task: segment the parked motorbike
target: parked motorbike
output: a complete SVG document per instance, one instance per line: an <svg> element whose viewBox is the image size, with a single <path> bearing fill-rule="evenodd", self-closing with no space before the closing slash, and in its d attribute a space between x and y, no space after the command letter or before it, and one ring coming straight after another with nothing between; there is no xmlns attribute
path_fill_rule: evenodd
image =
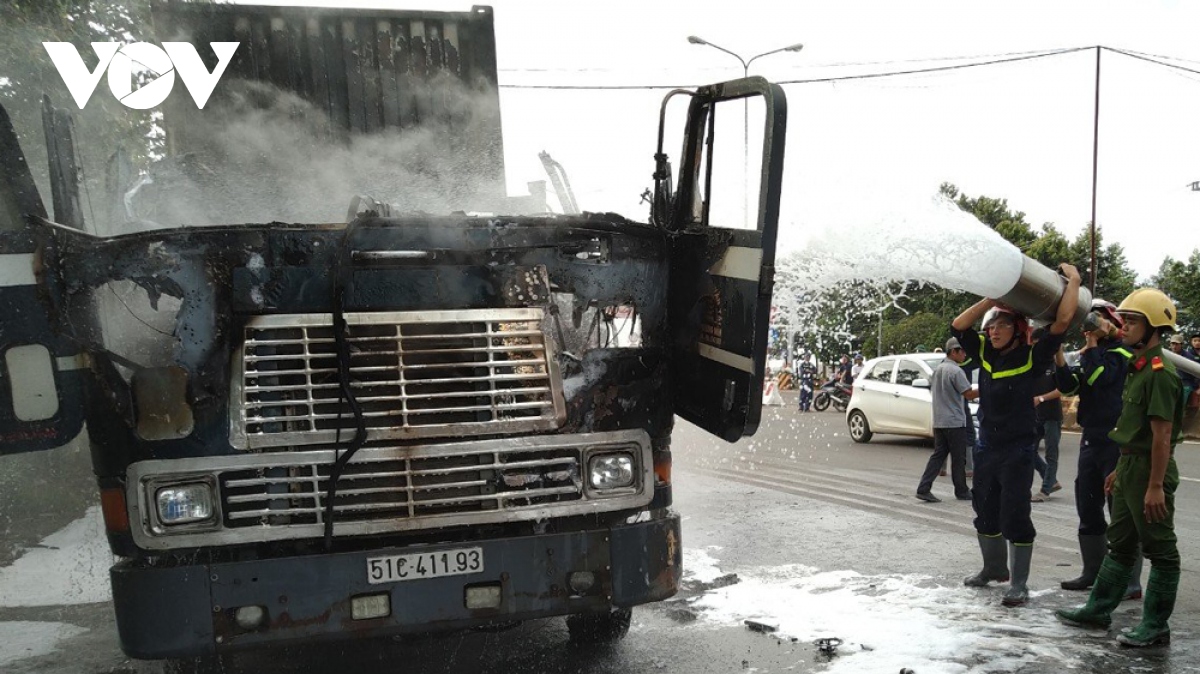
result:
<svg viewBox="0 0 1200 674"><path fill-rule="evenodd" d="M813 401L813 408L818 411L823 411L831 405L839 412L844 412L848 405L852 392L852 386L844 384L837 380L831 380L820 387Z"/></svg>

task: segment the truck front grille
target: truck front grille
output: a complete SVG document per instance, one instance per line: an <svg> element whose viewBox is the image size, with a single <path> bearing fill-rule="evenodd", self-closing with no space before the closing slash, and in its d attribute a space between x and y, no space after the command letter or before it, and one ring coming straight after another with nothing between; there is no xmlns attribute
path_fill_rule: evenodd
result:
<svg viewBox="0 0 1200 674"><path fill-rule="evenodd" d="M579 501L582 497L581 452L577 447L556 449L499 451L424 458L408 458L376 455L350 462L340 478L334 503L335 522L346 523L415 518L463 513L494 512ZM324 523L328 480L332 462L292 464L223 472L219 479L226 528L318 524Z"/></svg>
<svg viewBox="0 0 1200 674"><path fill-rule="evenodd" d="M545 336L542 309L491 309L455 311L346 313L349 382L371 440L529 432L558 428L566 414L552 341ZM339 378L337 349L330 314L255 316L245 326L243 348L237 353L231 404L231 443L237 448L250 449L326 443L340 439L347 441L355 434L356 418L344 397Z"/></svg>
<svg viewBox="0 0 1200 674"><path fill-rule="evenodd" d="M530 436L450 442L411 446L368 446L358 450L340 478L334 502L334 533L338 538L602 513L646 507L654 496L655 480L649 435L641 429L597 433ZM127 476L127 500L134 539L142 549L161 550L323 537L329 473L339 451L323 448L291 452L264 452L182 459L140 461L131 464ZM160 524L156 497L164 485L198 483L215 485L216 514L211 522L172 526ZM599 491L590 486L588 465L593 456L622 453L632 457L634 481L629 487Z"/></svg>

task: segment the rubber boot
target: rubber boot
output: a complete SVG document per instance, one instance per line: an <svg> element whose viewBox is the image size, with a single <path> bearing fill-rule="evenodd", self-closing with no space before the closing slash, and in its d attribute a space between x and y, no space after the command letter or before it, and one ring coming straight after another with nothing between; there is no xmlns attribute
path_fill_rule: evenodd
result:
<svg viewBox="0 0 1200 674"><path fill-rule="evenodd" d="M1079 535L1078 539L1083 568L1080 576L1074 579L1063 581L1059 584L1063 590L1083 591L1091 589L1095 581L1096 576L1107 553L1107 540L1104 534L1098 535Z"/></svg>
<svg viewBox="0 0 1200 674"><path fill-rule="evenodd" d="M977 535L983 559L983 568L978 574L964 579L964 584L973 587L986 587L990 581L1007 582L1010 577L1007 565L1006 542L1002 535L988 536L979 533Z"/></svg>
<svg viewBox="0 0 1200 674"><path fill-rule="evenodd" d="M1110 556L1106 556L1101 566L1087 603L1075 609L1060 609L1054 613L1063 622L1074 626L1107 629L1111 624L1111 615L1120 603L1132 574L1132 568L1120 564Z"/></svg>
<svg viewBox="0 0 1200 674"><path fill-rule="evenodd" d="M1002 605L1010 607L1022 606L1027 603L1029 594L1026 583L1030 572L1033 544L1018 544L1010 543L1008 547L1010 553L1012 574L1010 587L1006 592L1002 600Z"/></svg>
<svg viewBox="0 0 1200 674"><path fill-rule="evenodd" d="M1142 620L1135 628L1119 635L1117 639L1122 645L1134 647L1146 647L1170 643L1170 632L1168 621L1174 608L1180 575L1180 571L1163 571L1152 567L1149 576L1144 600Z"/></svg>
<svg viewBox="0 0 1200 674"><path fill-rule="evenodd" d="M1140 581L1143 565L1143 558L1140 552L1139 552L1135 563L1133 567L1133 571L1125 593L1122 600L1138 600L1143 598L1143 590Z"/></svg>

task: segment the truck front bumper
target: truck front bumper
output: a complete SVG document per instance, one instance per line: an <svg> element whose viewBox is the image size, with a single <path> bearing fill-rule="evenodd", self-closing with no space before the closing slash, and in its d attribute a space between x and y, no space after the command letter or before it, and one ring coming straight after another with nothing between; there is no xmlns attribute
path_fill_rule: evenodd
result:
<svg viewBox="0 0 1200 674"><path fill-rule="evenodd" d="M275 559L172 567L148 567L128 562L118 563L111 572L118 630L123 650L131 657L149 659L188 657L258 646L319 639L336 640L472 628L502 622L608 610L662 600L674 596L682 573L679 518L671 513L659 519L591 531ZM368 583L367 558L460 549L466 546L483 549L483 572L380 584ZM352 598L386 593L391 601L389 616L355 620L351 614ZM488 586L499 587L500 605L494 608L466 608L466 587ZM261 606L266 617L254 630L240 627L234 617L240 607ZM594 573L595 585L579 594L568 587L568 575L581 571Z"/></svg>

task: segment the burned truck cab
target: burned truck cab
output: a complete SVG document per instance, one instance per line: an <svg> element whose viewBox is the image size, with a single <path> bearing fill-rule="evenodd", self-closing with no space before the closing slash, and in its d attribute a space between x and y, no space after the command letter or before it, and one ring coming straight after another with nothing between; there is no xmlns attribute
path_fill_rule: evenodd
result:
<svg viewBox="0 0 1200 674"><path fill-rule="evenodd" d="M196 657L267 645L487 627L535 618L567 616L573 638L620 638L629 627L629 608L674 595L682 575L680 519L671 509L671 431L676 415L731 442L756 431L760 409L787 108L780 88L754 77L680 93L689 100L680 170L672 171L660 135L651 222L643 225L612 214L525 216L362 213L347 224L265 224L163 229L104 237L48 219L6 116L0 115L0 143L6 151L0 179L9 226L0 236L0 435L5 453L50 449L87 430L110 545L119 559L110 572L121 647L134 658ZM714 110L761 96L766 112L756 228L734 230L709 224ZM127 305L133 295L167 319L153 326ZM55 188L55 213L69 213L70 180Z"/></svg>

